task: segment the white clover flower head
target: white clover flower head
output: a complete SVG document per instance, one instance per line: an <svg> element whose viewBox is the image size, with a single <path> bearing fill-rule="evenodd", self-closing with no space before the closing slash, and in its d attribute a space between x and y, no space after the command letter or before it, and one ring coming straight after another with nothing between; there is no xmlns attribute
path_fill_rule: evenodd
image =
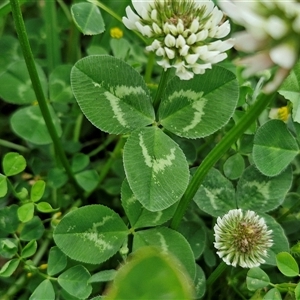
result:
<svg viewBox="0 0 300 300"><path fill-rule="evenodd" d="M214 4L211 0L137 0L132 1L135 13L129 5L126 9L127 17L123 17L123 22L128 29L135 30L152 40L151 45L147 46L145 50L154 52L158 56L162 57L162 60L157 63L165 69L165 70L172 67L176 69L176 75L183 80L188 80L193 78L194 74L202 74L214 64L223 60L228 56L225 52L233 46L233 39L222 40L230 31L230 25L228 21L223 22L223 13Z"/></svg>
<svg viewBox="0 0 300 300"><path fill-rule="evenodd" d="M260 71L270 68L274 66L278 66L278 70L275 74L274 80L265 88L265 92L269 93L275 91L295 64L299 57L300 51L300 41L299 37L300 31L300 0L270 1L259 0L255 1L221 0L217 3L227 15L235 22L245 27L245 31L240 32L235 35L235 49L252 54L238 62L246 67L243 74L246 77L253 75Z"/></svg>
<svg viewBox="0 0 300 300"><path fill-rule="evenodd" d="M235 267L238 265L244 268L249 268L256 267L265 262L264 257L267 257L267 251L273 244L271 237L273 231L268 229L264 219L260 217L254 212L249 210L245 212L239 209L230 210L226 215L221 218L218 216L216 225L214 226L215 238L214 246L218 251L217 253L222 260L227 264Z"/></svg>

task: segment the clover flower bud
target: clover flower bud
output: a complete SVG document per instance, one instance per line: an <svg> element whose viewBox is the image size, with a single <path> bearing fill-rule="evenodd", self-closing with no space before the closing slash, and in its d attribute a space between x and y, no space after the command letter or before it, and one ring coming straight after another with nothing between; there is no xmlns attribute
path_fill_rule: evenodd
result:
<svg viewBox="0 0 300 300"><path fill-rule="evenodd" d="M227 264L235 267L238 265L244 268L249 268L256 267L265 262L264 257L267 257L267 250L274 244L271 238L272 230L268 230L267 226L263 218L259 217L255 212L249 210L244 213L241 209L230 210L223 218L217 217L217 223L214 227L215 237L214 247L218 250L217 254Z"/></svg>
<svg viewBox="0 0 300 300"><path fill-rule="evenodd" d="M159 63L165 70L172 67L176 69L175 73L181 80L188 80L193 78L194 74L202 74L215 63L224 60L228 55L223 52L233 47L233 39L228 39L224 41L219 40L227 35L230 31L230 25L228 21L223 22L223 13L214 4L211 0L179 0L175 1L167 0L151 0L147 1L137 0L133 0L132 3L135 13L129 5L126 9L126 17L123 17L123 23L128 29L138 31L144 36L151 38L152 44L146 47L146 50L155 52L157 56L163 57ZM208 59L200 55L203 46L208 46L209 51ZM159 42L160 48L155 47Z"/></svg>

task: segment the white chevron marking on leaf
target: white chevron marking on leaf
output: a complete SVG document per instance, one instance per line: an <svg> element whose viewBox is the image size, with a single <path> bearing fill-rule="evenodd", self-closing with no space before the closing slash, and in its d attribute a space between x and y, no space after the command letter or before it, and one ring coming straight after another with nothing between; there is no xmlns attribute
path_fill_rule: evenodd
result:
<svg viewBox="0 0 300 300"><path fill-rule="evenodd" d="M116 118L122 126L127 127L128 127L126 120L124 118L124 114L121 109L119 104L120 100L120 99L116 97L116 96L109 92L104 92L104 95L110 103L111 106L114 113L114 118Z"/></svg>
<svg viewBox="0 0 300 300"><path fill-rule="evenodd" d="M173 164L172 161L175 160L175 153L176 149L175 148L171 148L170 150L170 154L164 155L164 157L162 158L155 158L150 156L148 152L148 150L144 142L142 134L139 134L139 144L141 148L145 163L147 166L153 169L154 173L157 173L161 171L163 172L164 170L167 166L171 166Z"/></svg>

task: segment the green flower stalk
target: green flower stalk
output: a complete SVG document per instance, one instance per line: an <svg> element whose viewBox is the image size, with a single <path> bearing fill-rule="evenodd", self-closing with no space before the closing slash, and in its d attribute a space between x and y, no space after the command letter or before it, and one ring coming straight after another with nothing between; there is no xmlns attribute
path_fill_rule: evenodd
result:
<svg viewBox="0 0 300 300"><path fill-rule="evenodd" d="M238 265L244 268L251 268L256 267L265 262L264 258L267 256L267 250L273 245L273 241L271 237L273 231L268 229L264 219L260 217L254 212L249 210L244 212L240 209L229 210L229 212L221 218L217 217L217 223L214 227L215 237L214 247L219 251L217 253L227 265L231 265L235 267Z"/></svg>
<svg viewBox="0 0 300 300"><path fill-rule="evenodd" d="M228 21L223 20L223 13L209 0L204 1L194 0L179 0L175 1L161 0L155 0L143 1L133 0L132 3L136 12L135 13L129 5L126 9L127 17L123 17L123 22L128 29L137 31L152 41L151 45L146 47L147 51L153 52L158 56L163 58L157 63L163 67L165 71L170 68L176 68L175 74L182 80L188 80L193 78L194 74L202 74L214 64L224 60L228 55L224 52L233 46L233 40L229 39L222 41L221 39L228 35L230 31L230 25Z"/></svg>

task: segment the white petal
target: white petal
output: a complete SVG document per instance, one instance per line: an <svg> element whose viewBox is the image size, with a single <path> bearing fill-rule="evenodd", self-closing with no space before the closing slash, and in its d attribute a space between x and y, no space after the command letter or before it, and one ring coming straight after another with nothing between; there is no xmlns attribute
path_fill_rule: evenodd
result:
<svg viewBox="0 0 300 300"><path fill-rule="evenodd" d="M154 22L152 25L153 31L157 34L161 34L162 32L161 28Z"/></svg>
<svg viewBox="0 0 300 300"><path fill-rule="evenodd" d="M135 24L138 30L138 32L139 30L141 34L148 37L151 37L153 34L151 27L147 25L143 26L141 23L137 22Z"/></svg>
<svg viewBox="0 0 300 300"><path fill-rule="evenodd" d="M242 74L244 77L248 77L258 72L269 68L274 65L274 64L267 52L262 52L242 59L237 62L239 63L237 64L246 66L246 68L243 72Z"/></svg>
<svg viewBox="0 0 300 300"><path fill-rule="evenodd" d="M194 52L199 54L200 56L201 54L201 58L202 60L202 56L206 54L208 51L208 46L206 45L202 45L204 46L201 46L194 48L193 49Z"/></svg>
<svg viewBox="0 0 300 300"><path fill-rule="evenodd" d="M286 69L292 69L297 60L298 55L297 54L295 47L293 47L294 45L289 44L285 43L287 44L282 44L270 50L270 56L273 62L281 67L285 68Z"/></svg>
<svg viewBox="0 0 300 300"><path fill-rule="evenodd" d="M214 27L216 26L220 23L223 17L223 15L222 11L217 8L219 7L215 7L213 10L211 20L212 24L210 25Z"/></svg>
<svg viewBox="0 0 300 300"><path fill-rule="evenodd" d="M176 40L174 36L170 34L166 34L168 35L166 36L164 42L167 47L174 47L176 43Z"/></svg>
<svg viewBox="0 0 300 300"><path fill-rule="evenodd" d="M275 75L272 81L267 83L264 87L263 90L266 94L270 94L278 90L280 86L286 77L289 75L290 71L291 70L280 68L275 74Z"/></svg>
<svg viewBox="0 0 300 300"><path fill-rule="evenodd" d="M208 50L216 50L222 52L226 51L233 47L235 40L232 38L224 41L218 40L214 42L211 43L207 46Z"/></svg>
<svg viewBox="0 0 300 300"><path fill-rule="evenodd" d="M184 67L181 69L177 69L175 73L181 80L189 80L193 78L194 77L194 73L189 71L187 71Z"/></svg>
<svg viewBox="0 0 300 300"><path fill-rule="evenodd" d="M216 56L221 52L219 51L207 51L205 52L204 52L200 54L200 58L205 61L206 60L207 60L211 59Z"/></svg>
<svg viewBox="0 0 300 300"><path fill-rule="evenodd" d="M188 45L185 45L184 47L180 49L179 54L182 56L186 56L187 55L190 48Z"/></svg>
<svg viewBox="0 0 300 300"><path fill-rule="evenodd" d="M191 45L195 43L197 41L197 37L196 34L192 33L187 40L187 44Z"/></svg>
<svg viewBox="0 0 300 300"><path fill-rule="evenodd" d="M172 24L169 24L167 25L170 32L175 36L179 35L178 34L178 31L176 26Z"/></svg>
<svg viewBox="0 0 300 300"><path fill-rule="evenodd" d="M140 21L141 20L139 16L134 13L130 6L127 6L126 9L127 18L125 17L123 17L122 21L127 28L131 30L135 30L137 29L135 25L135 23Z"/></svg>
<svg viewBox="0 0 300 300"><path fill-rule="evenodd" d="M227 21L223 23L223 24L219 26L214 37L217 38L222 38L228 35L230 31L231 27L230 28L230 24L228 20Z"/></svg>
<svg viewBox="0 0 300 300"><path fill-rule="evenodd" d="M133 3L134 8L138 14L139 13L142 17L141 13L143 10L150 11L151 5L152 5L154 1L152 0L142 1L144 0L132 0L132 5Z"/></svg>
<svg viewBox="0 0 300 300"><path fill-rule="evenodd" d="M182 48L186 45L186 41L182 35L179 35L176 40L176 47L178 48Z"/></svg>
<svg viewBox="0 0 300 300"><path fill-rule="evenodd" d="M177 30L178 34L182 34L184 31L184 25L181 19L180 19L177 25Z"/></svg>
<svg viewBox="0 0 300 300"><path fill-rule="evenodd" d="M157 56L164 56L165 55L165 51L161 46L159 49L158 48L156 52L155 52Z"/></svg>
<svg viewBox="0 0 300 300"><path fill-rule="evenodd" d="M254 52L262 48L265 44L265 40L263 38L262 40L260 39L255 38L252 34L245 31L241 31L233 35L234 39L235 39L235 43L234 47L238 50L246 52Z"/></svg>
<svg viewBox="0 0 300 300"><path fill-rule="evenodd" d="M208 30L206 29L204 29L202 30L196 34L197 38L197 41L201 41L205 40L208 36Z"/></svg>
<svg viewBox="0 0 300 300"><path fill-rule="evenodd" d="M288 27L286 23L283 20L276 16L272 15L273 16L270 16L266 24L266 29L269 34L275 39L279 39L283 37L287 32L288 31Z"/></svg>
<svg viewBox="0 0 300 300"><path fill-rule="evenodd" d="M190 29L190 30L192 33L196 33L199 29L199 23L198 19L194 19L191 24Z"/></svg>
<svg viewBox="0 0 300 300"><path fill-rule="evenodd" d="M163 27L163 31L165 34L169 34L171 31L170 32L169 24L168 23L164 23Z"/></svg>
<svg viewBox="0 0 300 300"><path fill-rule="evenodd" d="M169 60L165 59L160 60L162 61L157 61L157 64L164 68L165 71L166 69L171 67L170 62L169 64Z"/></svg>
<svg viewBox="0 0 300 300"><path fill-rule="evenodd" d="M186 56L185 59L188 64L192 65L196 63L199 57L199 55L197 54L190 54Z"/></svg>
<svg viewBox="0 0 300 300"><path fill-rule="evenodd" d="M146 47L146 50L149 51L154 51L161 47L161 43L157 40L154 40L151 45Z"/></svg>
<svg viewBox="0 0 300 300"><path fill-rule="evenodd" d="M204 18L206 17L213 11L214 5L213 1L209 1L211 0L207 1L203 3L203 1L198 1L201 3L198 5L205 6L205 11L203 17Z"/></svg>
<svg viewBox="0 0 300 300"><path fill-rule="evenodd" d="M164 47L165 52L167 56L169 59L173 59L175 56L175 51L170 49L166 47Z"/></svg>
<svg viewBox="0 0 300 300"><path fill-rule="evenodd" d="M157 17L158 13L156 9L153 9L151 12L151 19L155 21L155 22L159 22L158 21Z"/></svg>
<svg viewBox="0 0 300 300"><path fill-rule="evenodd" d="M211 67L212 67L210 63L206 64L195 64L192 69L195 74L204 74L206 69L211 69ZM217 232L216 229L215 232ZM217 237L216 240L217 242Z"/></svg>
<svg viewBox="0 0 300 300"><path fill-rule="evenodd" d="M222 10L224 12L231 18L236 22L242 24L244 21L241 14L242 9L237 6L236 4L229 0L221 0L223 1L218 1L218 5Z"/></svg>

